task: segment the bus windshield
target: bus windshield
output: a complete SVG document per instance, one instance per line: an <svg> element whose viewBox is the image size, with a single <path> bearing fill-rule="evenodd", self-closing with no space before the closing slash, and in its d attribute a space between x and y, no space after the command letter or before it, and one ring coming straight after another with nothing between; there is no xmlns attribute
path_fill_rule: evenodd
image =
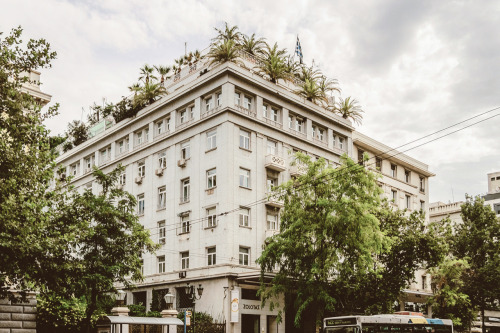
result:
<svg viewBox="0 0 500 333"><path fill-rule="evenodd" d="M360 329L359 326L346 326L342 327L327 327L325 331L325 332L332 333L360 333Z"/></svg>

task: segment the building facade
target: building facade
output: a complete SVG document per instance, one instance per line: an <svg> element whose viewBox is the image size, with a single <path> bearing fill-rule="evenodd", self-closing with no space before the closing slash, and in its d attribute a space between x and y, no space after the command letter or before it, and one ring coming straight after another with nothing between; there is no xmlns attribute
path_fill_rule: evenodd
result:
<svg viewBox="0 0 500 333"><path fill-rule="evenodd" d="M500 216L500 172L495 172L487 174L488 180L488 193L483 196L485 203L490 205L497 215Z"/></svg>
<svg viewBox="0 0 500 333"><path fill-rule="evenodd" d="M256 59L246 56L243 67L229 62L209 69L203 64L188 66L167 82L168 95L142 110L134 117L110 126L105 124L91 139L60 156L56 162L66 168L66 174L73 177L71 183L78 188L99 191L91 176L92 165L97 165L107 173L120 164L126 167L120 178L120 186L137 197L139 221L151 232L152 239L162 245L157 254L143 257L144 281L128 292L127 304L142 303L149 308L154 298L168 290L176 296L176 304L179 311L190 308L209 313L217 320L227 322L227 332L284 332L288 319L278 325L276 318L278 312L262 306L256 292L259 284L260 270L255 261L261 254L266 238L279 232L281 202L267 197L270 188L304 172L299 166L290 166L295 152L304 152L313 157L323 157L332 165L338 164L343 153L355 158L357 149L376 152L387 147L354 131L350 122L296 95L292 83L274 84L251 71ZM398 205L408 202L413 210L427 207L428 191L419 189L418 178L432 176L425 165L406 156L401 155L391 160L404 170L411 170L414 174L408 182L401 181L401 175L390 177L388 162L384 161L383 182L389 188L398 190ZM188 282L194 292L194 299L185 293ZM201 296L195 290L201 287L203 291Z"/></svg>

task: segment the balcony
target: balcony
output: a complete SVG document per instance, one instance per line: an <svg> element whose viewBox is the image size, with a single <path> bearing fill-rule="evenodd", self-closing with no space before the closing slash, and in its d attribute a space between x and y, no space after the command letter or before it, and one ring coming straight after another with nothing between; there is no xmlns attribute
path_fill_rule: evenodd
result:
<svg viewBox="0 0 500 333"><path fill-rule="evenodd" d="M285 161L285 159L276 155L275 155L270 154L265 157L265 167L276 171L281 172L286 170Z"/></svg>
<svg viewBox="0 0 500 333"><path fill-rule="evenodd" d="M274 236L278 234L279 232L279 230L266 230L265 233L265 238L273 237Z"/></svg>
<svg viewBox="0 0 500 333"><path fill-rule="evenodd" d="M295 163L295 164L290 166L290 175L293 176L298 177L306 174L307 172L308 167L305 165L299 163Z"/></svg>
<svg viewBox="0 0 500 333"><path fill-rule="evenodd" d="M284 207L284 203L282 199L277 195L273 193L269 192L267 193L266 194L266 198L265 205L276 208L280 208Z"/></svg>

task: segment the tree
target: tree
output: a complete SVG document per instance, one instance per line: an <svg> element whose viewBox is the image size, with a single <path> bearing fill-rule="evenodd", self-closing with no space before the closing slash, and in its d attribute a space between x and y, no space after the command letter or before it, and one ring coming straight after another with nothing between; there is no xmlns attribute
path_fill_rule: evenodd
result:
<svg viewBox="0 0 500 333"><path fill-rule="evenodd" d="M77 146L88 140L89 136L88 129L87 125L81 121L77 120L74 120L68 124L67 135L71 139L73 146Z"/></svg>
<svg viewBox="0 0 500 333"><path fill-rule="evenodd" d="M170 66L158 65L160 66L155 66L155 68L157 72L160 76L160 83L163 87L164 85L164 81L169 79L171 77L168 75L172 69Z"/></svg>
<svg viewBox="0 0 500 333"><path fill-rule="evenodd" d="M264 48L266 44L264 38L259 38L257 39L254 32L250 37L245 35L244 34L242 39L241 46L241 50L242 50L252 55L261 55L263 52Z"/></svg>
<svg viewBox="0 0 500 333"><path fill-rule="evenodd" d="M230 39L231 40L225 40L212 45L206 57L210 60L208 66L215 64L221 64L227 62L232 62L238 64L244 64L239 58L238 60L239 54L239 48L234 40Z"/></svg>
<svg viewBox="0 0 500 333"><path fill-rule="evenodd" d="M261 268L261 281L260 294L264 303L269 301L271 309L279 305L277 298L293 290L296 296L294 307L296 313L294 322L298 327L305 312L314 315L313 319L308 325L308 332L314 332L317 321L321 320L325 311L335 311L338 298L331 293L333 285L349 279L354 275L363 275L373 270L373 254L379 252L385 243L376 214L380 207L380 189L377 185L375 174L356 164L346 156L342 157L342 166L336 169L327 166L323 159L313 162L308 156L298 153L297 162L308 166L307 174L279 186L275 195L284 200L284 207L281 217L280 233L266 240L267 244L261 256L257 261ZM277 267L277 271L268 285L264 279L265 274L272 271ZM282 308L279 313L281 319Z"/></svg>
<svg viewBox="0 0 500 333"><path fill-rule="evenodd" d="M266 46L262 53L262 58L256 67L259 73L264 76L269 78L270 82L277 83L280 78L286 80L291 79L288 66L286 60L286 49L279 49L276 42L272 48L266 42Z"/></svg>
<svg viewBox="0 0 500 333"><path fill-rule="evenodd" d="M415 211L410 214L405 210L394 209L385 199L382 208L375 213L380 223L380 230L384 234L387 246L373 254L373 269L366 274L357 274L335 284L333 292L339 300L339 305L336 310L337 314L363 313L367 314L388 313L392 312L394 304L399 300L401 294L413 281L417 270L435 266L443 259L449 248L445 239L448 229L443 227L442 223L426 223L425 216L422 211Z"/></svg>
<svg viewBox="0 0 500 333"><path fill-rule="evenodd" d="M43 124L43 120L53 116L57 113L58 104L43 112L40 103L22 90L22 84L39 84L29 79L29 72L50 67L50 62L56 57L56 53L50 50L50 44L43 39L36 40L30 39L24 47L21 40L22 30L19 26L4 37L0 32L0 254L0 297L13 296L4 286L25 290L44 284L44 263L51 260L53 255L64 246L64 238L58 238L59 234L52 223L50 213L45 207L49 207L55 194L48 189L54 174L53 170L56 153L52 148L49 132Z"/></svg>
<svg viewBox="0 0 500 333"><path fill-rule="evenodd" d="M213 28L217 31L217 35L213 40L213 44L217 44L222 43L229 41L234 41L236 45L239 45L243 37L241 32L238 31L238 27L236 26L229 26L227 22L223 23L225 24L224 29Z"/></svg>
<svg viewBox="0 0 500 333"><path fill-rule="evenodd" d="M138 281L142 279L141 268L142 264L141 257L144 252L153 252L158 248L149 237L149 232L138 222L138 218L135 212L136 202L135 197L117 187L118 178L123 169L121 165L107 175L95 167L93 175L98 186L102 191L98 194L93 194L91 190L86 190L82 193L71 191L68 202L63 202L60 208L61 214L55 218L62 221L71 221L78 228L78 232L74 237L68 250L71 257L67 262L56 284L49 285L50 290L58 292L71 291L77 297L84 297L86 302L84 326L90 333L92 317L97 310L100 299L106 297L105 293L116 292L115 283L119 282L129 287L132 281Z"/></svg>
<svg viewBox="0 0 500 333"><path fill-rule="evenodd" d="M338 103L333 107L332 111L337 113L345 119L351 118L356 124L361 124L363 118L362 113L364 112L356 99L351 99L351 96L344 99L340 97Z"/></svg>
<svg viewBox="0 0 500 333"><path fill-rule="evenodd" d="M463 291L470 298L472 305L478 308L481 314L483 325L483 333L487 330L484 324L484 312L486 308L494 306L498 301L500 293L500 281L497 276L500 276L500 245L498 241L500 238L500 223L490 206L484 204L484 200L479 197L466 196L466 201L461 208L462 223L456 225L454 235L450 239L452 254L459 259L467 259L471 267L465 273Z"/></svg>
<svg viewBox="0 0 500 333"><path fill-rule="evenodd" d="M154 67L150 66L147 64L146 64L141 68L140 69L140 75L139 80L142 80L145 84L149 84L149 83L151 79L156 80L157 78L153 75L154 71Z"/></svg>
<svg viewBox="0 0 500 333"><path fill-rule="evenodd" d="M477 315L477 310L472 304L468 295L464 293L465 279L467 272L470 268L470 265L466 259L457 259L451 256L447 256L445 260L437 267L430 269L434 291L434 295L429 299L429 303L432 307L433 314L439 318L447 318L452 320L454 328L459 331L470 331L471 326Z"/></svg>

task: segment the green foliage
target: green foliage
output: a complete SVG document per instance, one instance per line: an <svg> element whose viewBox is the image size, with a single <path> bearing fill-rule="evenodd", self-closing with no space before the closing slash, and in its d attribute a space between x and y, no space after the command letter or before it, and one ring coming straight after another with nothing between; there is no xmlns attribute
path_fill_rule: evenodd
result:
<svg viewBox="0 0 500 333"><path fill-rule="evenodd" d="M286 61L286 49L279 49L276 42L273 47L266 43L266 46L262 52L262 58L256 67L258 72L265 77L269 78L270 82L277 83L281 79L287 80L291 78L288 69Z"/></svg>
<svg viewBox="0 0 500 333"><path fill-rule="evenodd" d="M298 153L297 162L308 166L307 174L279 186L276 195L284 200L284 209L281 215L281 232L275 236L266 240L267 245L257 262L261 267L262 275L260 293L264 304L269 300L271 309L280 305L279 297L290 290L296 291L295 309L295 325L300 326L302 314L307 311L316 315L315 320L321 320L325 311L335 311L337 304L337 296L331 294L332 286L355 276L367 274L373 270L373 254L378 252L387 245L376 215L380 208L380 189L377 185L375 174L356 164L346 156L342 156L342 167L335 169L328 167L323 159L313 162L308 156ZM266 272L273 271L277 264L279 269L269 285L264 279Z"/></svg>
<svg viewBox="0 0 500 333"><path fill-rule="evenodd" d="M206 333L213 332L212 326L215 322L213 317L209 314L204 312L193 312L191 319L191 325L186 327L186 333ZM178 315L178 319L184 320L184 312L180 312Z"/></svg>
<svg viewBox="0 0 500 333"><path fill-rule="evenodd" d="M206 55L209 60L209 66L216 64L221 64L227 62L231 62L242 65L243 63L239 58L239 48L237 42L233 40L225 40L212 45L208 54Z"/></svg>
<svg viewBox="0 0 500 333"><path fill-rule="evenodd" d="M23 290L43 285L45 278L52 274L45 272L44 262L55 259L51 256L64 246L64 237L59 240L59 232L52 222L50 212L45 208L51 205L55 193L48 191L53 174L56 153L48 132L42 121L56 114L58 105L43 111L39 102L21 90L22 84L39 84L30 81L27 73L43 68L50 67L50 62L56 57L56 53L51 51L49 43L43 39L35 40L31 39L24 45L21 40L22 28L13 29L7 36L0 32L0 254L0 286L16 285L16 289ZM0 298L5 297L7 289L2 287L0 291Z"/></svg>
<svg viewBox="0 0 500 333"><path fill-rule="evenodd" d="M73 146L75 147L79 145L88 140L89 136L88 132L88 128L86 124L81 121L75 120L74 120L68 124L67 135L71 140Z"/></svg>
<svg viewBox="0 0 500 333"><path fill-rule="evenodd" d="M430 270L434 292L434 295L429 299L428 304L432 306L433 315L439 318L447 318L453 321L454 328L458 331L469 331L477 314L477 310L472 304L468 295L464 293L464 288L465 284L464 279L470 266L466 259L456 259L452 257L448 257L437 267L435 267Z"/></svg>
<svg viewBox="0 0 500 333"><path fill-rule="evenodd" d="M344 99L339 97L339 102L332 107L332 111L338 114L345 119L349 118L358 124L361 124L363 118L362 114L364 112L356 99L351 99L351 96Z"/></svg>
<svg viewBox="0 0 500 333"><path fill-rule="evenodd" d="M118 178L123 169L120 165L109 174L105 174L95 166L93 174L98 185L103 190L97 195L88 190L81 193L72 191L68 201L61 203L58 220L69 222L78 229L71 243L70 252L76 254L67 259L67 266L63 267L61 276L51 288L58 291L71 290L77 296L85 297L87 303L85 325L90 328L91 318L98 309L99 298L106 293L115 291L114 282L120 282L129 287L131 282L125 277L129 276L134 281L142 280L141 267L141 254L146 251L153 252L157 247L149 237L149 232L139 223L135 210L136 202L134 196L116 187Z"/></svg>

